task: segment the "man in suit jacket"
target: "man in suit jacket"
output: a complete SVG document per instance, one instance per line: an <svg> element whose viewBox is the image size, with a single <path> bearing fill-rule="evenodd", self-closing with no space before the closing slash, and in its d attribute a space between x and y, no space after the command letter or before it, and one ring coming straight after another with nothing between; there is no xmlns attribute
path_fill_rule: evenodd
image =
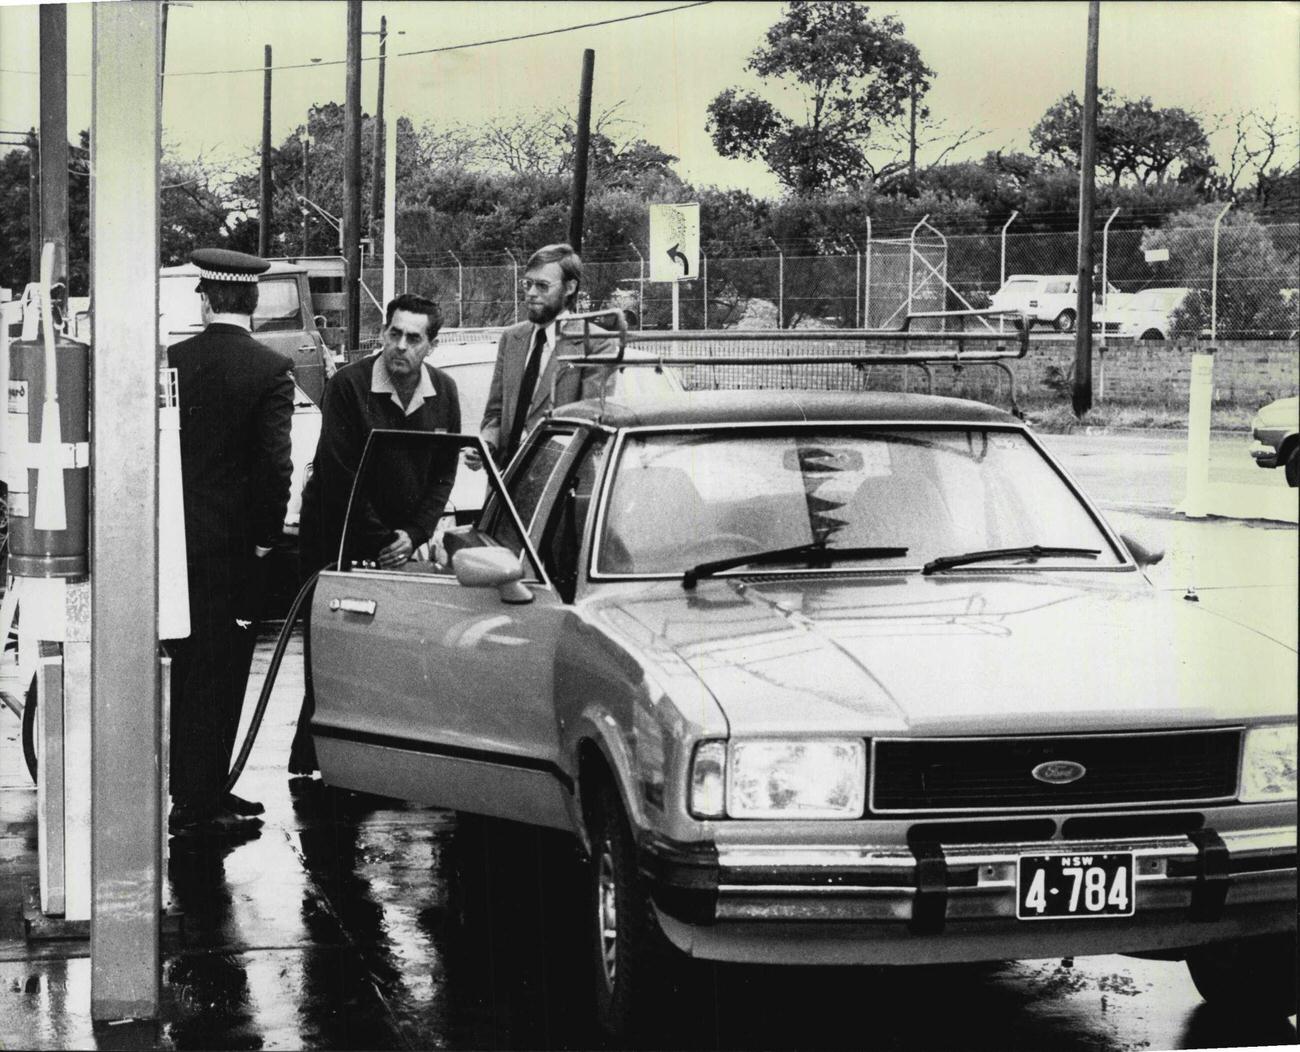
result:
<svg viewBox="0 0 1300 1052"><path fill-rule="evenodd" d="M205 331L170 348L169 364L177 370L181 416L180 438L191 634L172 645L171 702L171 829L177 833L231 832L257 826L261 805L221 792L230 763L253 652L267 556L282 532L292 473L290 432L294 398L291 362L251 338L251 316L257 305L258 275L270 268L266 261L240 253L211 249L195 252Z"/></svg>
<svg viewBox="0 0 1300 1052"><path fill-rule="evenodd" d="M435 302L414 294L402 294L387 304L382 351L342 368L327 382L322 405L322 425L311 476L304 490L299 539L302 575L306 578L338 558L353 487L367 440L374 429L459 432L461 428L458 390L451 376L427 363L441 325L441 313ZM376 472L367 471L368 486L352 505L345 558L372 560L381 568L399 569L432 537L453 487L458 459L422 445L410 448L390 446ZM318 767L309 725L314 711L311 674L310 625L304 632L305 695L289 759L290 774L308 775Z"/></svg>
<svg viewBox="0 0 1300 1052"><path fill-rule="evenodd" d="M599 396L609 371L605 369L558 369L556 358L558 321L574 306L581 280L581 261L569 244L552 244L539 249L529 258L522 283L529 321L510 327L502 335L479 434L498 464L504 468L540 415L551 407L551 386L555 378L555 405ZM529 396L521 406L521 388L529 387ZM593 353L604 353L605 347L598 344Z"/></svg>

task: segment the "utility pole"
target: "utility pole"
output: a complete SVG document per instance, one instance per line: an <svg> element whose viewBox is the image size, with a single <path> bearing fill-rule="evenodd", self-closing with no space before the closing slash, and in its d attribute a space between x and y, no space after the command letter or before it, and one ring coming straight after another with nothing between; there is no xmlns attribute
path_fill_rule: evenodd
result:
<svg viewBox="0 0 1300 1052"><path fill-rule="evenodd" d="M1099 15L1099 0L1089 0L1082 137L1080 156L1080 175L1075 353L1075 375L1072 396L1073 409L1077 417L1082 417L1092 406L1093 398L1091 345L1092 341L1093 253L1092 237L1094 216L1098 73Z"/></svg>
<svg viewBox="0 0 1300 1052"><path fill-rule="evenodd" d="M377 110L373 125L372 162L372 176L369 213L370 217L369 227L373 245L378 239L378 219L384 199L382 195L385 133L384 124L385 80L387 24L386 16L382 16L379 31Z"/></svg>
<svg viewBox="0 0 1300 1052"><path fill-rule="evenodd" d="M345 353L353 352L359 347L361 262L359 241L361 222L361 124L360 117L362 0L347 0L346 80L344 135L344 205L341 225L345 266L346 316Z"/></svg>
<svg viewBox="0 0 1300 1052"><path fill-rule="evenodd" d="M40 186L39 243L55 242L53 282L65 282L64 295L67 296L68 194L67 80L67 24L66 6L62 4L42 4L39 9L40 129ZM33 258L34 265L39 261L39 247Z"/></svg>
<svg viewBox="0 0 1300 1052"><path fill-rule="evenodd" d="M573 191L569 234L569 242L577 253L581 253L586 188L588 171L588 157L594 57L594 49L584 49L575 146Z"/></svg>
<svg viewBox="0 0 1300 1052"><path fill-rule="evenodd" d="M272 53L272 47L268 43L264 48L263 116L262 127L258 255L265 257L270 254L270 245L272 209L271 150Z"/></svg>
<svg viewBox="0 0 1300 1052"><path fill-rule="evenodd" d="M41 252L40 148L38 136L35 129L31 129L28 134L29 214L29 281L38 281Z"/></svg>

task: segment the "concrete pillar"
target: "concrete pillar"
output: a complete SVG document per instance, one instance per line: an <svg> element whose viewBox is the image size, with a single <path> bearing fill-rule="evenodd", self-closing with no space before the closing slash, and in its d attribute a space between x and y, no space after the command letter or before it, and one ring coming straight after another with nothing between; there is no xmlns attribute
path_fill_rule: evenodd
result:
<svg viewBox="0 0 1300 1052"><path fill-rule="evenodd" d="M158 343L158 216L161 86L161 4L148 0L95 4L93 93L92 278L94 304L91 561L92 850L91 1013L95 1021L158 1017L160 997L159 948L161 897L160 836L161 722L158 647L158 386L162 356Z"/></svg>

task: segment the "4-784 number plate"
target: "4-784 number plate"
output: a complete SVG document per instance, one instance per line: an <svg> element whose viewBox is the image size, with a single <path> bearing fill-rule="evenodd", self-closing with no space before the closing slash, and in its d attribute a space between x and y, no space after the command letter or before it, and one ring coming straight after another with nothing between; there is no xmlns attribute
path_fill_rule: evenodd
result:
<svg viewBox="0 0 1300 1052"><path fill-rule="evenodd" d="M1133 877L1133 855L1127 852L1113 853L1028 855L1018 860L1017 917L1024 920L1109 916L1131 916L1134 912Z"/></svg>

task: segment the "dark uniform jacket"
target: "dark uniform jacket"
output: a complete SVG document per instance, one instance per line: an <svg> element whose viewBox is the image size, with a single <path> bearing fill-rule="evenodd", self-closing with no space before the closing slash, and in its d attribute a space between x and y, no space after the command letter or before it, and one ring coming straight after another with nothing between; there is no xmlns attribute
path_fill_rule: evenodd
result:
<svg viewBox="0 0 1300 1052"><path fill-rule="evenodd" d="M290 432L294 398L290 360L266 348L237 326L218 323L169 349L169 363L177 369L181 423L180 437L187 554L189 561L216 556L251 555L255 545L269 548L282 534L292 472Z"/></svg>
<svg viewBox="0 0 1300 1052"><path fill-rule="evenodd" d="M461 425L458 390L450 375L426 363L422 364L435 393L408 414L386 393L372 390L372 378L379 359L374 354L342 368L327 383L322 405L322 426L309 480L304 488L300 527L301 566L305 576L336 560L354 481L370 434L375 429L459 433ZM349 537L349 556L369 560L394 539L394 530L405 530L416 549L430 538L443 512L455 480L458 458L455 449L434 451L428 443L386 444L383 463L367 469L368 488L359 496Z"/></svg>

